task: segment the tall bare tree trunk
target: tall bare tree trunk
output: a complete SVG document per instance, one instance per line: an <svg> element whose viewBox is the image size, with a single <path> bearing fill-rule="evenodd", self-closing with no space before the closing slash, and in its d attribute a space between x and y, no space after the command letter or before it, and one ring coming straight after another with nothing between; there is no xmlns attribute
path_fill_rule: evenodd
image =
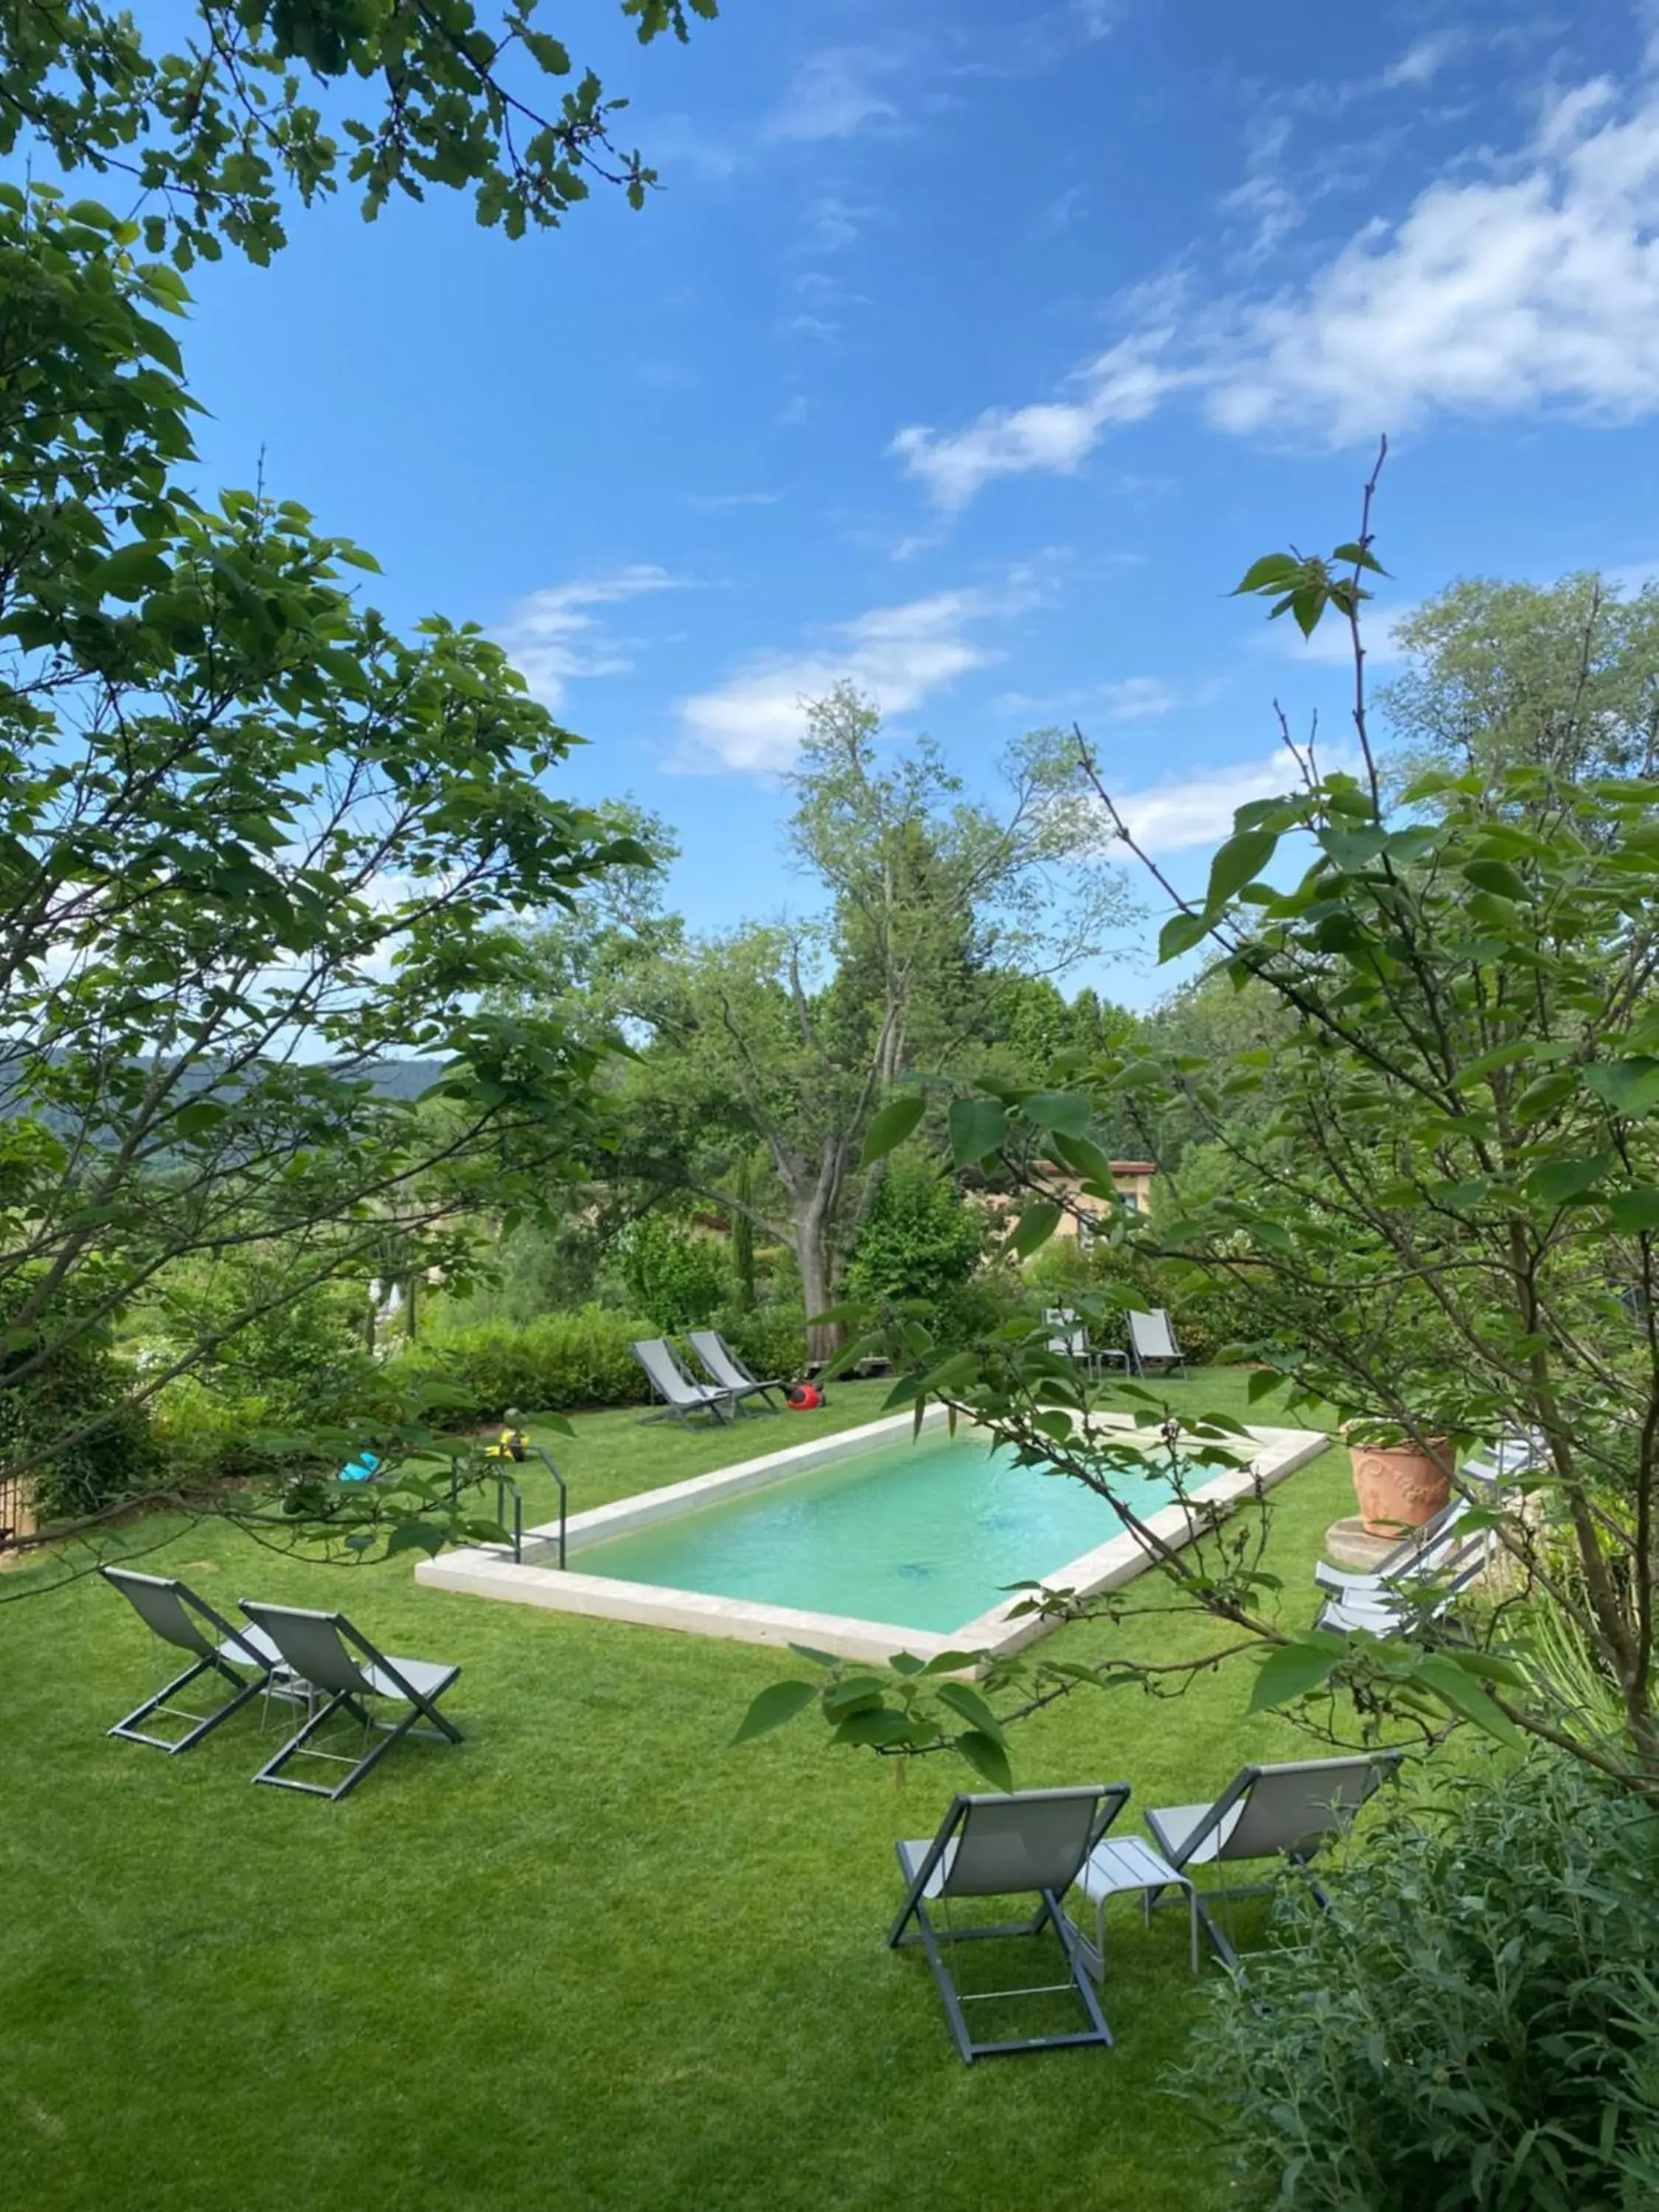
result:
<svg viewBox="0 0 1659 2212"><path fill-rule="evenodd" d="M836 1356L846 1340L842 1324L811 1325L811 1317L827 1309L835 1301L835 1286L831 1279L831 1256L825 1245L823 1210L816 1192L812 1199L795 1209L795 1253L801 1276L805 1311L808 1317L807 1354L809 1367L822 1365Z"/></svg>

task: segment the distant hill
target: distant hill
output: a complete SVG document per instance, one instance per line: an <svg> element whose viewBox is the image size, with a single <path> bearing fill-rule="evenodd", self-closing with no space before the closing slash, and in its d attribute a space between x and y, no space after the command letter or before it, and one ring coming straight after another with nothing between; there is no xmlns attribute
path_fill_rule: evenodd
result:
<svg viewBox="0 0 1659 2212"><path fill-rule="evenodd" d="M442 1078L447 1063L436 1059L387 1060L370 1064L362 1071L377 1095L400 1102L415 1101ZM6 1073L11 1054L0 1044L0 1119L7 1118L21 1110ZM215 1079L210 1066L190 1070L180 1087L186 1093L206 1087ZM69 1126L67 1117L48 1107L41 1117L49 1125L61 1131Z"/></svg>

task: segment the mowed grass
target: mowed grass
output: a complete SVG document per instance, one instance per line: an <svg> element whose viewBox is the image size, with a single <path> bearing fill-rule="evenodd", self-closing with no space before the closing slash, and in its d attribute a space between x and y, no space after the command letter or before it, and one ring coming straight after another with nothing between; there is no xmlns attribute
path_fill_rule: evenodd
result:
<svg viewBox="0 0 1659 2212"><path fill-rule="evenodd" d="M248 1784L275 1743L251 1707L183 1759L107 1739L103 1730L155 1680L150 1639L97 1580L0 1607L0 2118L6 2201L33 2212L295 2212L641 2208L641 2212L941 2212L1054 2203L1186 2212L1224 2201L1197 2111L1165 2091L1198 2006L1177 1913L1144 1930L1126 1903L1111 1929L1106 2003L1118 2045L959 2065L921 1955L884 1948L899 1891L893 1840L930 1833L968 1771L943 1759L898 1763L831 1749L814 1721L734 1751L728 1738L754 1692L799 1666L785 1654L419 1589L406 1562L343 1570L270 1554L230 1530L194 1528L142 1562L194 1583L225 1612L244 1594L347 1609L388 1651L461 1663L447 1705L466 1742L400 1748L341 1805ZM1201 1675L1179 1700L1086 1691L1020 1728L1015 1764L1021 1784L1129 1779L1140 1805L1205 1796L1248 1758L1305 1753L1306 1741L1275 1716L1247 1717L1249 1664ZM842 1385L825 1413L702 1436L601 1414L553 1443L579 1508L875 1414L884 1385ZM1320 1533L1352 1500L1344 1458L1331 1450L1278 1491L1273 1551L1290 1609L1306 1618ZM1064 1630L1052 1650L1127 1646L1162 1659L1213 1647L1208 1625L1148 1613L1138 1622ZM1178 1402L1243 1407L1243 1378L1217 1375L1170 1388ZM0 1579L0 1601L27 1587L18 1570Z"/></svg>

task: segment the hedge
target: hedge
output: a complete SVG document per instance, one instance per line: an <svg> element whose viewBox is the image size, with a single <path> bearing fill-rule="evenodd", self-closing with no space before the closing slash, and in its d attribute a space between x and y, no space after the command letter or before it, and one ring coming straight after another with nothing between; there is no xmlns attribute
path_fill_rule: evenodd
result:
<svg viewBox="0 0 1659 2212"><path fill-rule="evenodd" d="M400 1356L399 1364L440 1376L447 1386L445 1416L456 1422L498 1420L511 1406L524 1410L569 1412L644 1404L650 1395L630 1343L660 1333L654 1325L594 1304L574 1313L547 1315L520 1328L500 1322L445 1331ZM804 1319L800 1315L763 1308L721 1316L719 1325L733 1347L762 1378L789 1378L799 1373L805 1353ZM701 1371L688 1353L686 1362L694 1374Z"/></svg>

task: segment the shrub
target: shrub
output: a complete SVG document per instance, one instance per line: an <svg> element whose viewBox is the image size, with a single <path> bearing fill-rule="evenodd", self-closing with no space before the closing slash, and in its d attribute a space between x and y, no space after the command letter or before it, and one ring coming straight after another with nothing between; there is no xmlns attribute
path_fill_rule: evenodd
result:
<svg viewBox="0 0 1659 2212"><path fill-rule="evenodd" d="M804 1371L805 1358L805 1310L770 1304L747 1310L730 1310L721 1315L717 1324L734 1350L755 1374L765 1379L793 1380Z"/></svg>
<svg viewBox="0 0 1659 2212"><path fill-rule="evenodd" d="M510 1407L530 1410L567 1410L641 1403L648 1395L641 1371L630 1350L632 1340L659 1333L653 1323L591 1304L575 1314L546 1316L520 1328L499 1322L447 1330L401 1357L396 1365L439 1376L447 1384L447 1416L458 1422L496 1419Z"/></svg>
<svg viewBox="0 0 1659 2212"><path fill-rule="evenodd" d="M635 1309L648 1316L659 1332L704 1326L732 1294L732 1277L724 1250L712 1237L687 1230L657 1215L648 1215L631 1224L618 1247L618 1263Z"/></svg>
<svg viewBox="0 0 1659 2212"><path fill-rule="evenodd" d="M1240 2206L1298 2212L1632 2212L1659 2201L1659 1988L1655 1982L1653 1888L1659 1857L1652 1812L1583 1769L1539 1752L1496 1786L1463 1778L1437 1817L1401 1809L1368 1827L1365 1853L1330 1883L1331 1912L1295 1907L1288 1944L1251 1962L1248 1988L1219 1997L1184 2087L1216 2119L1233 2160Z"/></svg>
<svg viewBox="0 0 1659 2212"><path fill-rule="evenodd" d="M158 1486L162 1461L144 1407L127 1402L134 1381L130 1369L111 1347L106 1332L92 1332L67 1344L59 1343L49 1360L16 1384L0 1387L0 1462L22 1459L93 1414L108 1417L90 1435L28 1470L24 1478L37 1513L43 1522L71 1519L141 1497ZM5 1372L23 1367L44 1337L60 1338L66 1325L62 1313L41 1322L41 1335L8 1333L0 1356Z"/></svg>
<svg viewBox="0 0 1659 2212"><path fill-rule="evenodd" d="M662 1333L654 1324L594 1304L574 1314L547 1316L519 1329L501 1322L450 1328L402 1355L387 1370L393 1379L431 1376L445 1384L441 1420L456 1425L496 1420L512 1406L525 1411L580 1411L646 1403L651 1393L630 1346L635 1340ZM803 1311L771 1306L724 1313L718 1322L734 1348L759 1376L789 1379L801 1372L805 1356L805 1322Z"/></svg>
<svg viewBox="0 0 1659 2212"><path fill-rule="evenodd" d="M289 1298L283 1296L288 1268L283 1258L253 1252L175 1270L155 1301L153 1313L161 1329L176 1341L205 1343L236 1322L194 1371L208 1389L232 1403L257 1401L264 1420L280 1425L328 1425L348 1417L370 1384L374 1365L359 1323L364 1304L362 1291L331 1282L312 1285Z"/></svg>
<svg viewBox="0 0 1659 2212"><path fill-rule="evenodd" d="M985 1249L986 1222L981 1208L965 1204L954 1186L924 1159L902 1156L891 1161L847 1262L842 1292L851 1301L871 1303L885 1298L924 1300L937 1307L963 1288L978 1267Z"/></svg>

